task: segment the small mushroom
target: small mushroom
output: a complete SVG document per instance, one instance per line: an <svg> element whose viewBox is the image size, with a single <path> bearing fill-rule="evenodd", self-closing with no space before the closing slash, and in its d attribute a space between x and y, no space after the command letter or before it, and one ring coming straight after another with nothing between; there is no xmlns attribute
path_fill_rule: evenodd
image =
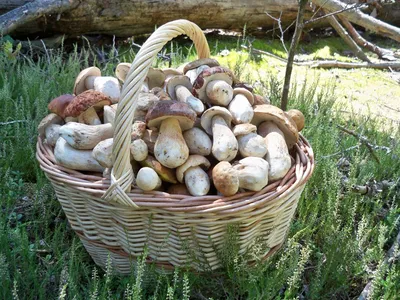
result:
<svg viewBox="0 0 400 300"><path fill-rule="evenodd" d="M162 101L165 100L171 100L171 99L167 92L162 88L158 87L154 87L154 88L150 90L150 93L154 94L158 99Z"/></svg>
<svg viewBox="0 0 400 300"><path fill-rule="evenodd" d="M59 116L63 119L67 118L65 117L65 111L67 107L71 102L74 98L74 96L69 94L64 94L52 100L48 105L48 109L50 112L55 114Z"/></svg>
<svg viewBox="0 0 400 300"><path fill-rule="evenodd" d="M89 125L71 122L66 124L61 127L59 132L60 136L66 140L73 148L78 149L84 150L93 149L99 142L109 138L113 137L113 127L110 123L99 125Z"/></svg>
<svg viewBox="0 0 400 300"><path fill-rule="evenodd" d="M232 122L235 124L240 124L249 123L252 119L254 114L252 106L254 102L253 94L246 89L242 88L235 88L233 91L233 99L229 104L228 109L232 115Z"/></svg>
<svg viewBox="0 0 400 300"><path fill-rule="evenodd" d="M233 76L231 72L226 69L222 67L217 66L203 70L198 76L194 82L192 92L194 96L206 102L216 105L227 106L232 99L233 93L232 82L233 84Z"/></svg>
<svg viewBox="0 0 400 300"><path fill-rule="evenodd" d="M292 119L295 123L298 130L299 131L301 131L304 127L305 122L305 118L303 114L300 110L294 109L290 109L292 110L287 111L287 113Z"/></svg>
<svg viewBox="0 0 400 300"><path fill-rule="evenodd" d="M167 69L162 69L165 75L164 88L163 90L166 91L166 87L168 83L168 82L172 77L182 75L184 74L180 71L176 69L172 68L165 68Z"/></svg>
<svg viewBox="0 0 400 300"><path fill-rule="evenodd" d="M212 142L208 135L201 129L196 127L193 127L183 133L183 136L187 145L189 149L189 154L196 154L204 156L207 156L211 154Z"/></svg>
<svg viewBox="0 0 400 300"><path fill-rule="evenodd" d="M222 161L215 166L212 171L212 177L214 185L218 192L225 196L231 196L237 193L239 189L239 179L236 173L232 168L232 165L228 162Z"/></svg>
<svg viewBox="0 0 400 300"><path fill-rule="evenodd" d="M246 157L233 165L232 169L235 170L239 180L239 187L242 188L253 191L259 191L265 187L268 183L268 175L269 165L267 161L262 158L258 157Z"/></svg>
<svg viewBox="0 0 400 300"><path fill-rule="evenodd" d="M70 103L65 110L64 116L69 117L78 117L79 122L90 125L100 125L101 122L97 114L96 110L100 110L106 105L111 105L111 101L109 97L99 92L92 90L88 90L76 96Z"/></svg>
<svg viewBox="0 0 400 300"><path fill-rule="evenodd" d="M200 155L190 155L186 162L176 169L176 174L178 181L182 183L184 180L190 194L194 196L201 196L205 195L209 192L210 186L210 182L209 178L207 174L203 169L203 168L207 170L210 166L210 162L204 157Z"/></svg>
<svg viewBox="0 0 400 300"><path fill-rule="evenodd" d="M144 138L144 136L146 132L146 123L141 121L135 121L132 126L131 139L132 140L140 139ZM155 139L154 142L155 144Z"/></svg>
<svg viewBox="0 0 400 300"><path fill-rule="evenodd" d="M169 168L175 168L183 164L189 156L189 151L181 132L192 128L196 119L196 114L186 103L166 100L157 102L148 112L146 116L146 123L149 128L159 128L159 134L154 147L154 155L161 164Z"/></svg>
<svg viewBox="0 0 400 300"><path fill-rule="evenodd" d="M140 92L137 100L136 109L134 114L134 118L142 117L143 119L144 120L147 113L149 109L155 105L158 101L160 101L158 97L152 93L148 92Z"/></svg>
<svg viewBox="0 0 400 300"><path fill-rule="evenodd" d="M278 126L272 121L268 121L260 124L258 128L260 135L264 137L267 148L266 160L269 164L269 170L268 179L271 181L275 181L280 179L284 177L287 173L291 166L291 160L285 140L285 136Z"/></svg>
<svg viewBox="0 0 400 300"><path fill-rule="evenodd" d="M112 104L114 105L107 105L103 107L104 112L103 116L103 120L104 124L105 124L109 123L114 124L114 121L115 117L117 108L117 104Z"/></svg>
<svg viewBox="0 0 400 300"><path fill-rule="evenodd" d="M81 71L76 79L74 87L74 94L78 95L82 93L87 90L92 89L102 93L109 97L113 103L119 102L120 92L120 86L117 78L109 76L101 76L101 71L96 67L90 67Z"/></svg>
<svg viewBox="0 0 400 300"><path fill-rule="evenodd" d="M212 153L217 160L222 161L231 161L236 157L238 149L238 143L233 133L230 128L232 117L229 111L225 108L217 106L213 106L204 112L201 118L201 124L205 131L213 136Z"/></svg>
<svg viewBox="0 0 400 300"><path fill-rule="evenodd" d="M155 144L157 140L159 133L159 131L155 128L151 129L147 129L145 130L142 138L143 140L146 144L148 148L148 152L152 154L154 154L154 150Z"/></svg>
<svg viewBox="0 0 400 300"><path fill-rule="evenodd" d="M201 58L203 59L198 59L194 61L190 62L184 66L183 71L186 76L189 77L191 83L193 84L199 74L206 69L208 69L212 67L219 66L219 64L217 60L210 58Z"/></svg>
<svg viewBox="0 0 400 300"><path fill-rule="evenodd" d="M143 84L141 92L149 92L152 88L157 87L162 87L164 83L165 79L165 75L162 70L158 69L150 68ZM131 65L130 63L121 63L117 65L116 70L116 75L118 79L122 82L124 82L128 73L130 69Z"/></svg>
<svg viewBox="0 0 400 300"><path fill-rule="evenodd" d="M233 127L233 132L236 137L238 141L239 150L240 154L244 157L263 157L267 154L267 149L265 141L263 137L257 134L257 126L250 124L240 124Z"/></svg>
<svg viewBox="0 0 400 300"><path fill-rule="evenodd" d="M115 72L116 77L122 82L124 82L131 66L131 63L121 63L117 65Z"/></svg>
<svg viewBox="0 0 400 300"><path fill-rule="evenodd" d="M151 191L160 188L162 183L156 172L152 169L148 167L144 167L139 170L139 171L136 177L136 185L141 189L144 191Z"/></svg>
<svg viewBox="0 0 400 300"><path fill-rule="evenodd" d="M170 78L167 85L167 91L170 96L173 100L176 100L187 103L196 113L197 115L201 115L204 110L204 105L202 101L191 94L192 86L188 77L183 75L175 76Z"/></svg>
<svg viewBox="0 0 400 300"><path fill-rule="evenodd" d="M177 179L176 176L175 171L166 167L165 167L152 156L148 155L146 159L142 161L138 162L144 167L148 167L153 169L160 177L163 181L173 183L177 183Z"/></svg>
<svg viewBox="0 0 400 300"><path fill-rule="evenodd" d="M45 136L45 132L47 127L51 125L60 125L64 123L64 122L61 117L54 113L52 113L43 118L38 126L38 131L39 135L44 136Z"/></svg>
<svg viewBox="0 0 400 300"><path fill-rule="evenodd" d="M96 160L99 164L105 168L112 168L113 164L112 150L113 146L113 138L109 138L99 142L94 148L92 154L92 155Z"/></svg>
<svg viewBox="0 0 400 300"><path fill-rule="evenodd" d="M92 155L92 150L78 150L73 148L68 144L66 140L61 137L57 141L54 151L54 155L57 162L60 165L70 169L82 171L86 171L103 172L104 168L96 161Z"/></svg>
<svg viewBox="0 0 400 300"><path fill-rule="evenodd" d="M139 162L144 160L147 158L148 154L148 148L146 143L141 139L137 139L133 141L132 140L130 147L130 151L132 156L134 160Z"/></svg>

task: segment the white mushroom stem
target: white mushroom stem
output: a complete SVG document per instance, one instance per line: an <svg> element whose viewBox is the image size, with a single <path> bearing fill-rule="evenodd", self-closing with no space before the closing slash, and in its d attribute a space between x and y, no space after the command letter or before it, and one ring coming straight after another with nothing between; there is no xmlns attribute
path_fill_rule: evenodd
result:
<svg viewBox="0 0 400 300"><path fill-rule="evenodd" d="M259 135L255 133L250 133L245 135L241 135L237 137L239 147L239 151L242 156L245 157L263 157L266 155L267 151L267 147L264 138Z"/></svg>
<svg viewBox="0 0 400 300"><path fill-rule="evenodd" d="M94 90L101 92L106 95L111 99L112 103L116 103L119 101L121 88L117 78L116 78L109 76L103 76L95 78L94 83Z"/></svg>
<svg viewBox="0 0 400 300"><path fill-rule="evenodd" d="M103 115L104 123L105 124L109 123L113 124L114 122L115 116L116 114L117 104L113 104L115 105L108 106L108 105L103 107L104 111L104 117Z"/></svg>
<svg viewBox="0 0 400 300"><path fill-rule="evenodd" d="M175 87L175 92L178 100L186 103L195 111L197 115L201 115L204 110L204 106L203 102L199 99L193 96L189 90L184 86L183 85L179 85Z"/></svg>
<svg viewBox="0 0 400 300"><path fill-rule="evenodd" d="M175 168L181 165L185 162L189 155L189 150L182 135L181 129L179 123L180 122L173 117L163 120L160 127L159 134L154 147L154 154L156 158L160 163L166 167L171 168Z"/></svg>
<svg viewBox="0 0 400 300"><path fill-rule="evenodd" d="M139 171L136 177L136 185L141 189L144 191L149 191L157 189L160 187L162 183L161 180L157 174L154 170L148 167L144 167L139 170Z"/></svg>
<svg viewBox="0 0 400 300"><path fill-rule="evenodd" d="M89 125L98 125L102 124L100 119L97 114L95 109L92 107L91 107L78 116L78 122L81 123Z"/></svg>
<svg viewBox="0 0 400 300"><path fill-rule="evenodd" d="M259 132L262 132L265 136L265 140L267 148L267 152L266 159L269 164L269 173L268 177L270 181L275 181L280 179L284 177L287 173L291 166L291 160L290 156L288 152L288 148L286 143L285 138L281 130L272 122L264 122L259 125Z"/></svg>
<svg viewBox="0 0 400 300"><path fill-rule="evenodd" d="M130 151L132 156L134 160L139 162L144 160L147 158L148 154L148 147L146 143L141 139L137 139L133 141L130 146Z"/></svg>
<svg viewBox="0 0 400 300"><path fill-rule="evenodd" d="M57 124L52 124L48 126L47 126L45 130L45 135L46 143L51 146L55 146L56 143L60 135L59 134L59 130L60 132L61 125Z"/></svg>
<svg viewBox="0 0 400 300"><path fill-rule="evenodd" d="M93 158L91 150L78 150L73 148L68 144L66 140L61 137L57 140L54 152L54 155L58 164L67 168L75 170L84 171L88 171L103 172L104 168Z"/></svg>
<svg viewBox="0 0 400 300"><path fill-rule="evenodd" d="M112 152L113 142L113 138L109 138L98 143L94 148L92 153L93 157L97 160L100 165L106 168L112 168L113 164Z"/></svg>
<svg viewBox="0 0 400 300"><path fill-rule="evenodd" d="M236 157L238 149L238 143L234 135L231 130L228 126L223 118L217 115L213 117L212 122L213 144L212 148L212 152L215 158L220 161L231 161Z"/></svg>
<svg viewBox="0 0 400 300"><path fill-rule="evenodd" d="M268 174L269 166L268 162L261 158L257 157L248 157L239 161L238 164L234 165L232 169L235 171L239 179L239 187L253 191L259 191L265 187L268 183Z"/></svg>
<svg viewBox="0 0 400 300"><path fill-rule="evenodd" d="M92 125L87 125L79 123L71 122L64 125L60 128L60 136L66 140L73 148L78 149L84 150L92 149L101 141L113 137L113 128L112 124Z"/></svg>
<svg viewBox="0 0 400 300"><path fill-rule="evenodd" d="M76 117L66 117L65 119L65 123L76 122L78 122L78 118Z"/></svg>
<svg viewBox="0 0 400 300"><path fill-rule="evenodd" d="M232 100L229 104L228 109L231 112L232 116L232 122L235 124L241 124L250 123L253 117L254 113L253 109L248 100L247 97L242 94L237 94Z"/></svg>
<svg viewBox="0 0 400 300"><path fill-rule="evenodd" d="M183 136L187 145L189 149L189 153L192 154L198 154L203 156L207 156L210 155L212 146L212 142L210 138L204 131L199 128L195 127L183 132Z"/></svg>
<svg viewBox="0 0 400 300"><path fill-rule="evenodd" d="M206 89L207 96L210 102L215 105L226 106L229 104L232 99L233 95L233 89L231 85L230 85L226 82L222 80L213 80L207 84Z"/></svg>
<svg viewBox="0 0 400 300"><path fill-rule="evenodd" d="M196 167L192 167L187 170L186 171L184 175L185 183L188 190L191 195L196 196L202 196L208 194L210 187L210 182L209 178L207 174L201 167L197 166Z"/></svg>

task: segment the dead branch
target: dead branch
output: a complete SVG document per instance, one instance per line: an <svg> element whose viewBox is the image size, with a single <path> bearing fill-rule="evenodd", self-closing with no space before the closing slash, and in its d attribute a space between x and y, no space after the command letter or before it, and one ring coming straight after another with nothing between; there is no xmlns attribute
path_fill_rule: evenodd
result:
<svg viewBox="0 0 400 300"><path fill-rule="evenodd" d="M314 19L314 17L318 11L319 9L320 11L321 7L318 8L317 12L313 15L311 19L305 22L305 25L307 25L311 23L317 22L328 17L338 15L346 11L352 10L356 9L361 8L366 4L362 3L358 3L356 4L348 5L344 8L330 13L324 14L324 15Z"/></svg>
<svg viewBox="0 0 400 300"><path fill-rule="evenodd" d="M284 30L283 30L281 22L282 12L280 13L280 17L278 18L276 18L272 16L267 12L264 13L268 14L266 15L272 19L277 22L280 32L280 40L283 47L286 53L288 53L288 51L285 44L284 39Z"/></svg>
<svg viewBox="0 0 400 300"><path fill-rule="evenodd" d="M359 68L365 68L384 69L393 68L395 69L400 68L400 62L394 62L374 63L370 63L366 62L360 63L347 62L333 61L309 61L311 62L306 62L298 63L298 65L307 66L311 67L312 68L344 68L348 69Z"/></svg>
<svg viewBox="0 0 400 300"><path fill-rule="evenodd" d="M287 63L287 59L281 57L269 52L261 50L251 47L249 47L245 45L241 45L242 48L247 50L252 53L266 55L276 59L285 63ZM293 64L297 65L297 62L293 62Z"/></svg>
<svg viewBox="0 0 400 300"><path fill-rule="evenodd" d="M365 195L371 197L383 192L383 191L387 190L396 184L392 181L385 180L378 182L374 180L368 182L364 185L353 185L350 190L354 193L359 193L357 194Z"/></svg>

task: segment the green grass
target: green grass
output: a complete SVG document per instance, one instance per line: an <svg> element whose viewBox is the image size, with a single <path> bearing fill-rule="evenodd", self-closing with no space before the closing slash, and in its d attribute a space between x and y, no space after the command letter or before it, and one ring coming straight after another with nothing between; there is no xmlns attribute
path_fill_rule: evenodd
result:
<svg viewBox="0 0 400 300"><path fill-rule="evenodd" d="M140 258L138 270L129 277L116 276L110 267L105 272L96 267L71 229L50 185L35 160L36 127L46 113L49 100L63 93L70 93L79 70L95 62L109 75L118 59L130 61L135 53L129 52L123 58L107 56L108 61L99 64L91 51L74 52L67 56L60 49L40 58L20 55L15 61L0 53L0 98L2 105L0 112L0 122L21 121L16 123L0 126L0 299L119 299L124 297L128 299L205 299L291 299L304 297L308 299L355 299L369 280L373 282L373 299L396 299L400 291L400 266L397 260L389 268L382 264L386 252L393 242L400 225L399 197L400 163L399 131L395 128L387 132L381 129L382 119L354 114L345 119L339 112L342 107L338 102L336 83L316 76L311 80L304 80L309 76L300 76L302 80L294 84L290 97L290 106L302 110L307 120L304 134L312 144L317 162L314 174L303 193L285 245L282 250L265 263L258 263L252 269L246 266L235 250L235 229L230 234L226 249L221 255L224 263L222 275L207 274L199 275L177 269L172 275L159 275ZM237 43L211 40L212 55L241 75L242 79L256 81L256 87L259 92L270 96L273 103L278 103L282 83L273 66L268 66L264 59L258 60L238 51ZM348 191L352 184L362 184L372 179L378 180L391 179L397 183L393 188L373 197L362 196ZM391 153L380 150L374 150L381 161L378 165L364 146L348 151L344 150L359 143L356 139L341 132L336 125L341 125L365 135L373 144L390 147ZM174 43L169 45L165 52L175 52L172 66L194 58L194 52L189 43L184 41L178 45ZM340 175L338 165L339 159L348 159L349 167ZM224 58L216 55L226 47L232 53ZM345 172L349 181L343 184L341 177ZM164 66L160 60L155 63Z"/></svg>

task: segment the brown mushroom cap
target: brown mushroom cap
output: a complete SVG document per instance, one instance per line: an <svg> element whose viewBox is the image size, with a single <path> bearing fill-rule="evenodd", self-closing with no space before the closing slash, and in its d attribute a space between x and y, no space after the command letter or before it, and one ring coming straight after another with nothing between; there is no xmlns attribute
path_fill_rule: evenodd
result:
<svg viewBox="0 0 400 300"><path fill-rule="evenodd" d="M162 70L166 77L171 76L179 75L183 75L182 72L176 69L172 68L165 68L167 69L162 69Z"/></svg>
<svg viewBox="0 0 400 300"><path fill-rule="evenodd" d="M204 112L201 117L201 125L208 134L212 135L212 118L217 115L221 116L224 119L228 126L230 126L232 120L232 116L231 114L226 108L218 106L214 106L204 111Z"/></svg>
<svg viewBox="0 0 400 300"><path fill-rule="evenodd" d="M196 114L189 106L189 105L183 102L168 100L157 102L153 107L149 109L146 115L146 123L149 128L159 128L163 120L171 117L179 121L180 126L182 131L192 128L196 119Z"/></svg>
<svg viewBox="0 0 400 300"><path fill-rule="evenodd" d="M210 67L210 68L213 67L218 66L220 65L217 60L210 58L201 58L203 59L198 59L187 64L185 66L183 69L183 73L185 74L190 70L195 69L202 65L206 65Z"/></svg>
<svg viewBox="0 0 400 300"><path fill-rule="evenodd" d="M175 89L178 85L181 85L185 87L190 91L192 90L192 85L190 81L189 77L188 77L184 75L180 75L170 78L167 84L167 91L170 96L173 100L177 100Z"/></svg>
<svg viewBox="0 0 400 300"><path fill-rule="evenodd" d="M122 82L124 82L127 75L131 66L131 63L121 63L117 65L115 72L117 78Z"/></svg>
<svg viewBox="0 0 400 300"><path fill-rule="evenodd" d="M252 93L248 90L244 88L235 88L233 91L233 96L234 98L237 94L241 94L244 95L247 99L249 101L250 105L253 105L254 103L254 97Z"/></svg>
<svg viewBox="0 0 400 300"><path fill-rule="evenodd" d="M265 104L261 105L256 105L254 108L254 116L251 123L257 126L261 123L267 121L271 121L277 125L279 129L283 132L288 148L291 148L295 144L296 144L299 138L297 127L293 120L291 118L287 117L285 113L279 108L272 105Z"/></svg>
<svg viewBox="0 0 400 300"><path fill-rule="evenodd" d="M48 104L48 108L50 112L57 114L59 116L64 119L66 117L65 112L65 111L67 107L72 101L74 98L74 96L70 94L64 94L54 99Z"/></svg>
<svg viewBox="0 0 400 300"><path fill-rule="evenodd" d="M176 169L176 176L178 180L178 181L182 183L184 179L184 175L187 170L192 167L200 166L204 169L206 170L210 167L210 163L206 157L199 155L190 155L184 164L180 166Z"/></svg>
<svg viewBox="0 0 400 300"><path fill-rule="evenodd" d="M142 161L139 162L141 166L152 168L159 175L162 180L168 182L173 183L177 183L176 175L175 174L174 170L168 168L164 166L160 163L152 156L148 155L146 159Z"/></svg>
<svg viewBox="0 0 400 300"><path fill-rule="evenodd" d="M254 105L270 104L270 102L268 98L257 94L253 94L254 100Z"/></svg>
<svg viewBox="0 0 400 300"><path fill-rule="evenodd" d="M101 72L99 68L95 67L90 67L81 71L75 81L74 87L73 91L75 95L78 95L87 90L91 87L86 86L85 82L87 77L92 76L101 76Z"/></svg>
<svg viewBox="0 0 400 300"><path fill-rule="evenodd" d="M155 87L162 87L164 83L166 77L164 73L161 69L151 68L150 68L147 75L148 81L148 85L149 89L151 89Z"/></svg>
<svg viewBox="0 0 400 300"><path fill-rule="evenodd" d="M237 193L239 189L239 179L234 170L229 162L222 161L215 166L212 171L212 176L214 185L221 194L225 196L231 196Z"/></svg>
<svg viewBox="0 0 400 300"><path fill-rule="evenodd" d="M305 122L305 118L303 114L300 110L294 109L290 109L292 110L287 111L287 113L293 120L296 124L298 131L300 131L304 128Z"/></svg>
<svg viewBox="0 0 400 300"><path fill-rule="evenodd" d="M202 100L206 100L206 88L207 84L211 81L218 80L222 80L226 82L231 86L233 82L233 76L232 72L225 68L218 66L203 70L198 76L195 81L193 85L192 94L196 97Z"/></svg>
<svg viewBox="0 0 400 300"><path fill-rule="evenodd" d="M72 117L78 117L82 113L88 109L92 107L97 110L101 108L106 105L111 105L112 103L111 99L103 93L96 91L92 90L88 90L80 94L75 97L68 106L65 111L65 116Z"/></svg>
<svg viewBox="0 0 400 300"><path fill-rule="evenodd" d="M243 88L251 92L252 93L254 89L250 84L241 82L238 82L233 85L233 87L234 89L239 88Z"/></svg>
<svg viewBox="0 0 400 300"><path fill-rule="evenodd" d="M256 133L257 129L257 128L255 125L246 123L248 124L240 124L235 126L232 130L235 136L245 135L251 133Z"/></svg>

